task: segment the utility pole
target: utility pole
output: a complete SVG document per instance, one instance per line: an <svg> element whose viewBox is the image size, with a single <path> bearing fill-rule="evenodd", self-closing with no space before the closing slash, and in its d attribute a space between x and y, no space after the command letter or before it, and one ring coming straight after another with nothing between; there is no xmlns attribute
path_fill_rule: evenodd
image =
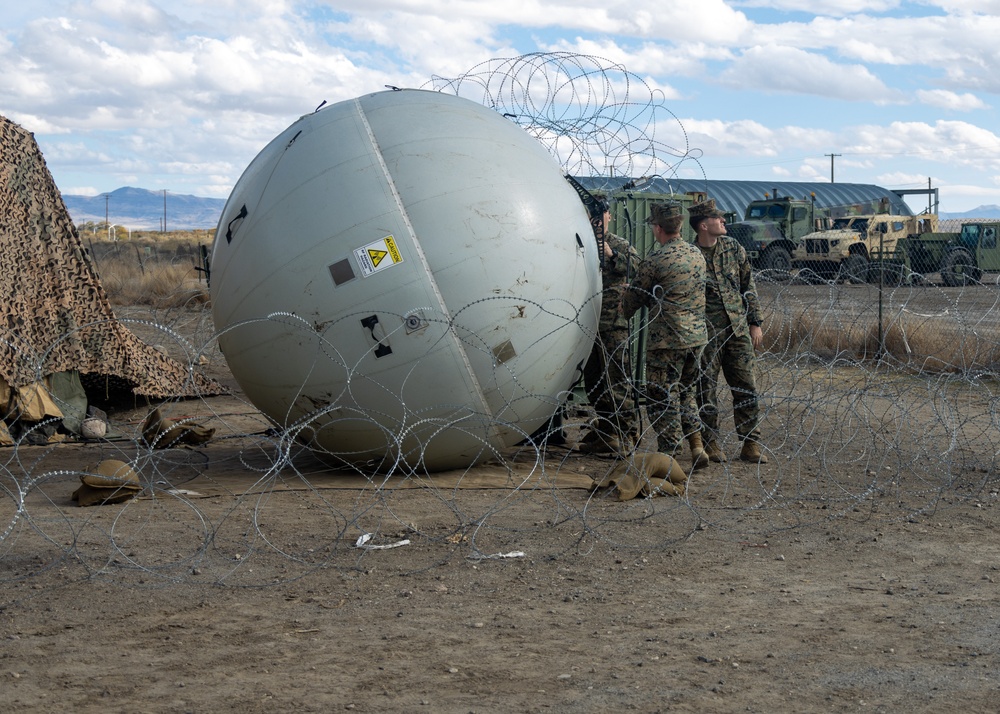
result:
<svg viewBox="0 0 1000 714"><path fill-rule="evenodd" d="M166 205L166 200L167 190L163 188L163 230L164 234L167 230Z"/></svg>
<svg viewBox="0 0 1000 714"><path fill-rule="evenodd" d="M833 153L824 155L830 157L830 182L834 184L834 157L842 156L839 154L834 154Z"/></svg>
<svg viewBox="0 0 1000 714"><path fill-rule="evenodd" d="M109 204L110 194L105 193L104 196L106 200L106 224L108 235L108 240L111 241L111 232L109 220Z"/></svg>

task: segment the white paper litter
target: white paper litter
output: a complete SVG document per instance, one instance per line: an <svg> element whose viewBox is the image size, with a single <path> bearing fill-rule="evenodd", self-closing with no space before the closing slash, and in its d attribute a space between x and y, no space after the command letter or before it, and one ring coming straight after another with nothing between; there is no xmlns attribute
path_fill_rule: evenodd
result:
<svg viewBox="0 0 1000 714"><path fill-rule="evenodd" d="M470 559L482 560L489 559L495 559L518 558L525 557L525 553L521 551L512 551L507 553L498 553L490 555L480 554L469 556Z"/></svg>
<svg viewBox="0 0 1000 714"><path fill-rule="evenodd" d="M375 550L390 549L410 544L410 539L404 539L394 543L382 545L369 545L368 543L374 535L370 533L364 533L356 541L355 547L370 550Z"/></svg>

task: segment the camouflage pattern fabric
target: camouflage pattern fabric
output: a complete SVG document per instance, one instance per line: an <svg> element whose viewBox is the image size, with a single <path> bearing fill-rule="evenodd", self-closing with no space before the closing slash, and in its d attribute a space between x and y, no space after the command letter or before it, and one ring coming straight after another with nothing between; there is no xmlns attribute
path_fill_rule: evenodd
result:
<svg viewBox="0 0 1000 714"><path fill-rule="evenodd" d="M639 262L639 254L625 239L610 233L604 236L614 253L611 258L605 257L602 268L603 294L598 336L583 372L584 383L589 401L597 413L596 429L606 438L616 437L623 442L631 435L633 442L638 435L638 421L632 386L632 369L629 342L629 320L622 315L620 307L621 297Z"/></svg>
<svg viewBox="0 0 1000 714"><path fill-rule="evenodd" d="M0 318L0 376L14 389L36 382L49 374L77 370L86 383L113 381L137 394L157 398L221 394L227 390L220 384L194 372L142 342L117 320L33 136L18 125L0 115L0 272L5 303Z"/></svg>
<svg viewBox="0 0 1000 714"><path fill-rule="evenodd" d="M603 330L596 341L582 372L588 400L598 416L594 427L606 440L616 436L623 444L628 440L637 441L638 429L637 411L632 386L632 361L630 356L629 333L627 329Z"/></svg>
<svg viewBox="0 0 1000 714"><path fill-rule="evenodd" d="M715 246L708 248L699 246L706 261L707 272L706 293L706 312L710 338L703 354L698 390L698 397L704 429L704 441L718 439L719 425L718 396L718 376L721 370L732 392L736 431L742 439L759 436L759 404L754 375L756 356L750 339L749 324L760 324L760 308L750 263L743 248L731 237L721 236Z"/></svg>
<svg viewBox="0 0 1000 714"><path fill-rule="evenodd" d="M668 455L676 454L687 437L701 433L702 427L698 415L697 386L703 345L691 348L671 349L651 349L646 352L646 381L642 388L646 398L646 409L650 424L657 435L657 450Z"/></svg>
<svg viewBox="0 0 1000 714"><path fill-rule="evenodd" d="M649 307L649 336L646 354L646 379L642 387L646 400L646 410L652 427L657 434L658 451L668 454L675 454L684 437L700 432L696 394L700 355L708 338L705 317L705 262L699 250L680 238L671 240L655 249L640 265L637 274L623 300L623 313L630 317L642 304Z"/></svg>
<svg viewBox="0 0 1000 714"><path fill-rule="evenodd" d="M649 307L648 343L646 350L691 348L705 345L708 338L705 319L705 290L706 272L705 261L698 248L678 238L657 247L640 264L637 273L623 299L623 315L630 318L642 305Z"/></svg>
<svg viewBox="0 0 1000 714"><path fill-rule="evenodd" d="M705 442L719 439L718 376L721 370L731 391L734 415L735 429L741 440L749 438L759 441L759 429L760 413L754 373L756 357L749 335L739 336L728 326L720 331L710 326L710 340L703 353L698 389L698 398Z"/></svg>
<svg viewBox="0 0 1000 714"><path fill-rule="evenodd" d="M605 237L605 241L611 248L614 255L610 258L604 257L602 268L602 306L599 325L600 333L610 330L630 330L629 319L622 314L621 307L622 296L631 279L635 274L640 261L640 255L627 240L609 232Z"/></svg>
<svg viewBox="0 0 1000 714"><path fill-rule="evenodd" d="M713 248L700 248L706 262L707 277L705 309L707 320L719 329L732 325L734 333L741 336L749 335L748 324L760 324L760 306L751 265L744 249L730 236L721 236Z"/></svg>

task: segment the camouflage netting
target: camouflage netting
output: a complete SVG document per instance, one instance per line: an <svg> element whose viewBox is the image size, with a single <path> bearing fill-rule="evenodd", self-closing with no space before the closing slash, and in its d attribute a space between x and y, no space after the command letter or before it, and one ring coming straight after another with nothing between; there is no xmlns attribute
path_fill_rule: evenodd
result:
<svg viewBox="0 0 1000 714"><path fill-rule="evenodd" d="M116 319L106 295L93 268L33 135L0 115L0 273L5 301L0 322L0 376L15 389L37 381L50 374L76 370L91 384L100 378L131 389L133 394L156 398L201 396L225 393L225 388L145 344Z"/></svg>

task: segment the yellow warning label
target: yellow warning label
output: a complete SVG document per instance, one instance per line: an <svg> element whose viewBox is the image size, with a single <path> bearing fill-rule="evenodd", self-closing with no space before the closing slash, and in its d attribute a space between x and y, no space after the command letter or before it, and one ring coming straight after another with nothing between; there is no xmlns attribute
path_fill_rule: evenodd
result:
<svg viewBox="0 0 1000 714"><path fill-rule="evenodd" d="M354 250L355 256L364 277L367 277L375 273L403 262L403 258L395 240L394 236L390 235Z"/></svg>
<svg viewBox="0 0 1000 714"><path fill-rule="evenodd" d="M402 262L403 261L392 235L385 237L385 244L392 258L393 264Z"/></svg>

